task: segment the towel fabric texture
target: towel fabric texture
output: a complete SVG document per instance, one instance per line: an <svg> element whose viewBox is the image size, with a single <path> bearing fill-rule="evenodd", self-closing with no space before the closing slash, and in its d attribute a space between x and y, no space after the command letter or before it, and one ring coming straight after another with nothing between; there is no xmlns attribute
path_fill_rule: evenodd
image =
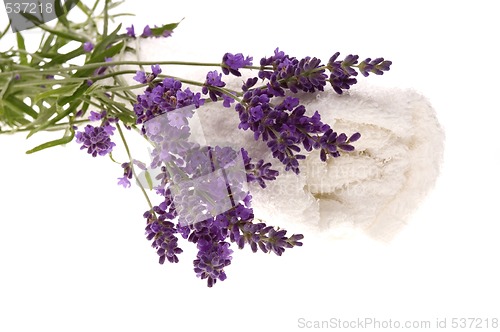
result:
<svg viewBox="0 0 500 332"><path fill-rule="evenodd" d="M321 115L323 122L329 124L337 133L345 132L348 136L356 132L361 132L361 138L353 144L357 150L321 162L318 151L302 152L308 156L301 164L300 175L285 171L280 162L273 158L264 142L254 140L252 132L238 129L239 118L234 108L224 108L221 103L208 103L197 110L206 143L211 145L230 146L234 148L246 147L254 161L263 158L281 172L276 180L268 182L268 188L262 189L256 184L248 185L252 195L255 216L272 225L280 226L294 233L318 232L329 237L337 238L350 236L360 231L374 238L386 241L390 241L407 222L410 215L433 186L438 176L444 148L444 133L428 100L420 94L410 89L379 87L359 83L341 96L325 86L325 91L312 94L297 94L310 116L317 110ZM164 48L155 47L152 53L149 44L138 46L137 59L148 60L159 59L182 59L184 55L179 49L166 43ZM169 66L167 74L201 81L205 79L207 68ZM227 86L238 89L245 78L224 76ZM248 74L256 75L255 71Z"/></svg>
<svg viewBox="0 0 500 332"><path fill-rule="evenodd" d="M338 132L345 132L348 136L359 131L362 137L354 144L356 150L321 162L318 151L306 152L307 159L302 162L300 175L285 171L280 162L273 158L264 142L254 140L252 132L237 129L239 119L234 109L223 108L219 103L210 103L198 110L204 133L208 143L247 148L252 157L272 162L274 168L280 170L280 176L274 181L270 181L267 188L263 189L256 185L250 185L255 216L273 225L278 225L292 232L299 230L304 232L315 231L337 238L349 236L360 230L374 238L386 241L391 240L406 223L410 214L433 186L438 176L444 148L444 135L433 109L425 97L410 89L384 88L360 84L341 96L331 90L310 94L298 95L311 116L317 109L321 115L323 122L329 124Z"/></svg>

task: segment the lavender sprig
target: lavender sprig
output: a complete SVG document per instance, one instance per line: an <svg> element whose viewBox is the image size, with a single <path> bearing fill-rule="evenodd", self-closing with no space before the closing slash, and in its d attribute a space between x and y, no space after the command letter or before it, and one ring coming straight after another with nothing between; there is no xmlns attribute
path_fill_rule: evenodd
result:
<svg viewBox="0 0 500 332"><path fill-rule="evenodd" d="M359 56L350 54L343 60L336 60L341 53L337 52L329 59L327 66L331 73L329 80L333 88L338 94L342 94L343 90L347 90L353 85L357 83L357 80L353 77L358 75L356 68L365 76L369 76L370 72L378 75L382 75L386 71L390 70L391 61L384 60L384 58L377 58L373 60L368 58L358 64Z"/></svg>
<svg viewBox="0 0 500 332"><path fill-rule="evenodd" d="M278 172L272 169L270 164L260 160L255 164L244 147L240 151L243 164L243 181L237 170L231 170L238 155L237 151L229 147L203 147L193 142L189 142L190 131L188 119L193 113L185 106L196 105L196 99L187 100L188 105L182 104L164 103L165 92L161 97L150 97L158 86L165 87L165 80L154 84L150 84L143 95L138 96L138 122L143 124L143 131L156 146L152 153L153 157L152 166L164 165L157 179L162 182L156 189L165 201L143 214L147 221L146 234L160 257L160 263L167 261L176 263L181 252L177 240L179 236L197 245L198 252L194 263L194 271L199 278L207 280L207 284L210 288L218 281L226 280L226 267L230 265L233 252L230 248L230 242L236 242L239 248L243 248L247 243L254 252L260 247L263 252L273 251L280 256L286 248L301 245L302 234L287 238L282 230L277 230L261 222L253 223L254 215L251 206L251 196L244 188L244 182L257 182L264 188L267 182L276 179ZM204 92L208 93L213 86L224 87L216 71L209 73ZM174 80L169 82L169 86L175 87L177 92L184 91L180 82ZM140 116L146 114L151 109L154 116L142 122ZM211 177L204 181L196 180L219 172L223 176ZM146 98L151 101L151 105L143 103ZM211 211L220 211L216 214L208 213ZM148 77L138 74L139 77ZM172 115L178 116L175 120Z"/></svg>
<svg viewBox="0 0 500 332"><path fill-rule="evenodd" d="M144 217L147 221L146 231L147 239L152 241L152 247L156 249L159 256L159 263L163 264L166 260L172 263L176 263L179 262L177 255L183 252L178 246L177 230L172 220L176 218L176 213L170 191L167 190L164 195L165 199L159 206L155 206L151 212L151 210L144 212Z"/></svg>
<svg viewBox="0 0 500 332"><path fill-rule="evenodd" d="M116 128L110 124L113 122L117 122L116 118L108 118L106 112L97 113L92 111L89 117L89 121L98 121L102 120L101 124L97 127L89 124L84 128L84 131L78 131L76 134L76 142L82 144L81 149L87 149L87 153L91 154L94 158L98 155L103 156L110 153L116 145L110 138L113 134Z"/></svg>
<svg viewBox="0 0 500 332"><path fill-rule="evenodd" d="M274 157L285 165L285 170L291 170L297 174L300 172L299 161L305 159L305 155L301 153L301 146L307 151L321 148L331 150L336 150L338 142L324 139L321 142L321 137L326 134L331 135L330 127L322 122L320 115L317 111L311 116L305 115L306 110L304 106L299 104L300 99L287 96L277 105L271 104L272 98L282 97L282 91L278 91L269 84L264 88L256 89L247 91L235 108L240 118L239 128L245 130L249 129L253 131L255 140L260 138L266 142ZM339 157L339 153L329 153L334 157Z"/></svg>

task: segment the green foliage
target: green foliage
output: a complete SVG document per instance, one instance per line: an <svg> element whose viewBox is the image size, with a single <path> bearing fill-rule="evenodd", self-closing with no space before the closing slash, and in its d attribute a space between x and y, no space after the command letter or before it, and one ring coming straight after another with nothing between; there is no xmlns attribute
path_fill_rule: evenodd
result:
<svg viewBox="0 0 500 332"><path fill-rule="evenodd" d="M114 13L115 8L124 1L96 0L90 8L81 1L72 1L77 5L68 13L69 0L63 6L60 1L55 1L55 8L59 18L49 25L38 22L36 17L25 14L26 18L35 21L42 33L36 51L28 50L22 31L16 33L16 45L7 50L0 49L0 133L27 132L29 137L40 131L65 130L62 137L35 147L26 153L31 153L70 142L75 136L73 123L85 123L85 113L90 109L98 111L106 110L109 115L118 117L125 125L135 127L135 118L131 105L135 98L133 87L129 87L119 76L133 71L121 71L119 65L115 64L125 52L134 51L127 43L129 38L120 24L110 28L115 17L132 14ZM180 23L171 23L151 30L154 36L161 36L166 30L173 31ZM93 50L87 53L83 48L84 42L91 42L94 46ZM71 15L78 11L83 20L75 21ZM8 25L5 30L0 31L0 40L5 38L9 29ZM83 115L82 119L74 119L77 112Z"/></svg>

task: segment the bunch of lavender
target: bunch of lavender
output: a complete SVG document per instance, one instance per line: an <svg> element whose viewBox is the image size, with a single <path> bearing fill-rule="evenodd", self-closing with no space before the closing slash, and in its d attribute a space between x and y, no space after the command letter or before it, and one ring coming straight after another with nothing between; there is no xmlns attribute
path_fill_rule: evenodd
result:
<svg viewBox="0 0 500 332"><path fill-rule="evenodd" d="M258 246L264 252L272 251L280 256L286 249L301 244L302 235L294 235L286 238L286 231L276 229L254 219L250 193L246 187L247 181L256 181L265 187L265 181L274 180L279 173L262 160L253 163L247 152L243 147L237 150L231 147L203 146L192 140L189 119L195 115L195 110L203 103L199 93L195 94L189 88L183 89L181 82L168 77L162 80L154 81L161 71L154 65L150 74L138 72L134 79L140 82L151 82L147 89L138 97L134 109L137 115L137 122L143 124L141 131L154 145L151 168L160 168L161 172L157 179L160 183L155 188L157 194L162 197L162 202L143 214L147 221L146 234L157 252L161 265L167 260L176 264L179 260L178 256L182 251L178 246L178 235L197 245L198 253L193 263L196 276L207 280L207 284L210 288L218 280L225 280L226 276L225 267L230 264L233 251L229 248L232 242L242 249L247 243L255 252Z"/></svg>
<svg viewBox="0 0 500 332"><path fill-rule="evenodd" d="M144 195L149 208L144 214L146 221L146 236L156 250L161 264L166 261L177 263L182 250L179 246L180 237L196 245L198 252L193 261L194 272L210 286L226 278L226 267L230 265L233 253L231 243L241 249L247 246L253 251L273 252L279 256L288 248L302 245L303 234L287 235L285 230L271 226L253 216L250 190L253 183L264 188L279 175L270 161L251 157L244 146L206 146L194 141L190 122L196 115L196 110L206 103L219 102L225 107L233 108L240 121L237 129L253 131L255 140L265 141L274 158L285 166L285 171L300 172L300 161L306 158L303 151L319 150L321 160L338 157L355 149L352 144L362 137L360 133L338 133L328 124L322 122L319 112L309 112L300 100L300 93L321 93L329 84L336 93L341 94L357 82L356 75L382 74L390 69L391 62L382 58L359 60L358 55L349 55L340 60L338 51L325 63L316 57L295 58L276 48L272 56L262 58L257 66L253 64L253 57L226 52L219 63L197 63L178 61L121 61L125 53L134 51L131 40L137 38L168 38L179 23L168 24L158 27L145 26L140 36L133 25L124 29L119 25L112 32L108 23L121 14L112 14L117 4L109 0L97 0L91 8L80 2L78 8L86 19L80 22L72 21L68 12L60 16L53 28L37 21L35 25L44 32L36 52L27 51L22 33L16 32L17 46L0 53L0 134L27 131L29 137L40 131L64 130L63 137L42 144L26 152L31 153L73 141L93 157L107 156L121 168L118 184L128 189L133 178ZM203 83L162 74L162 65L194 65L211 67ZM152 145L151 164L133 158L122 127L141 135ZM238 90L228 89L225 81L228 76L241 76L241 70L258 69L258 75L247 79ZM112 153L118 146L114 136L119 136L128 160L116 161ZM158 204L153 204L147 192L148 188L156 193ZM138 84L128 85L124 76L132 76ZM134 66L139 68L123 70L121 65ZM153 180L151 173L155 168L159 175ZM145 183L137 173L137 167L144 175ZM7 35L8 26L0 38ZM148 72L142 66L151 66Z"/></svg>

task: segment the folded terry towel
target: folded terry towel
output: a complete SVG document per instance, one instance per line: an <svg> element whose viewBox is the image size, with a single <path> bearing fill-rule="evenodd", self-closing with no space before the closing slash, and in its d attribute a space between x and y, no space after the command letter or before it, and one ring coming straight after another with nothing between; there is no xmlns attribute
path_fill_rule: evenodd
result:
<svg viewBox="0 0 500 332"><path fill-rule="evenodd" d="M359 131L362 137L353 144L357 150L321 163L317 150L311 152L303 162L300 175L285 171L281 163L273 158L264 142L254 140L252 132L238 129L239 117L234 109L223 108L221 103L209 103L197 110L206 144L246 148L252 158L261 158L273 163L273 167L281 172L276 181L270 181L266 190L249 183L255 215L272 225L283 227L294 233L316 231L336 237L345 236L361 231L377 239L390 240L405 224L410 214L433 186L437 178L444 147L444 135L433 109L425 97L410 89L373 87L360 82L342 95L338 95L331 89L326 88L324 92L300 96L302 104L306 106L309 115L319 110L323 122L331 125L334 130L351 134ZM144 60L181 58L190 51L167 43L163 46L150 48L150 43L138 48L137 58ZM168 74L204 81L207 68L184 67L180 68L168 67ZM243 79L228 76L224 77L229 87L239 88Z"/></svg>
<svg viewBox="0 0 500 332"><path fill-rule="evenodd" d="M263 189L256 185L250 185L255 215L271 224L286 228L293 232L316 230L336 237L349 235L355 230L360 230L377 239L389 240L404 226L409 215L432 187L438 175L443 152L444 135L433 110L426 98L412 90L396 88L383 88L361 85L341 96L332 91L319 92L313 95L299 95L310 115L317 110L321 114L323 122L329 124L338 132L344 132L348 135L359 131L362 136L354 145L357 150L322 162L317 151L312 151L302 163L300 175L285 171L280 162L272 158L264 142L254 140L253 133L237 129L239 115L232 109L224 108L217 103L210 103L198 110L207 143L235 146L243 146L248 149L253 157L272 162L274 168L280 170L280 176Z"/></svg>

